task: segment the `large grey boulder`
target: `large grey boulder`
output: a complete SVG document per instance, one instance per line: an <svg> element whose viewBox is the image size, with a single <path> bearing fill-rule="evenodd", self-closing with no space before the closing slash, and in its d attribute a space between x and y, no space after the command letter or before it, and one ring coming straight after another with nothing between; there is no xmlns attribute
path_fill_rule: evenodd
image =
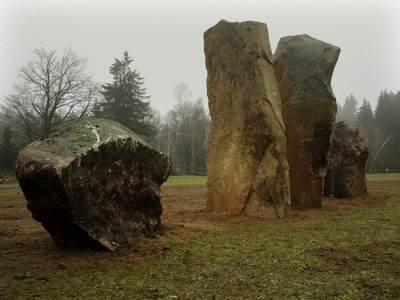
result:
<svg viewBox="0 0 400 300"><path fill-rule="evenodd" d="M153 149L132 132L118 123L110 120L92 119L68 127L45 138L32 143L22 150L17 160L16 173L21 188L27 200L27 206L36 220L42 223L43 227L48 230L55 242L63 247L86 246L114 250L121 246L134 243L139 235L152 236L160 226L160 216L162 212L160 185L167 180L171 169L170 161L167 156Z"/></svg>
<svg viewBox="0 0 400 300"><path fill-rule="evenodd" d="M291 203L293 208L321 208L323 193L323 183L327 167L333 128L337 108L336 100L331 87L331 79L340 51L337 47L306 35L282 37L274 55L274 68L282 103L282 115L286 127L287 147L287 158L290 169L290 183Z"/></svg>
<svg viewBox="0 0 400 300"><path fill-rule="evenodd" d="M365 195L367 194L366 180L365 175L365 167L368 156L368 148L364 145L362 136L357 128L350 125L343 121L342 121L335 124L331 151L329 157L329 161L327 173L325 177L324 192L324 196L333 196L339 198L353 198Z"/></svg>
<svg viewBox="0 0 400 300"><path fill-rule="evenodd" d="M206 207L208 211L224 213L242 213L252 216L268 216L276 214L280 217L289 217L290 206L288 164L286 158L286 142L278 89L272 65L272 56L266 24L255 22L232 23L223 20L204 33L204 47L207 72L207 91L213 128L208 163L207 203Z"/></svg>

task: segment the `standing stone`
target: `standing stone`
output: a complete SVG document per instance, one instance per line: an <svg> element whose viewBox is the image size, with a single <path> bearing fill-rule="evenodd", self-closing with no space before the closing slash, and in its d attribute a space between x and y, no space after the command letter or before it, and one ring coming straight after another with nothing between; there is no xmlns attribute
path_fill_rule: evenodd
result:
<svg viewBox="0 0 400 300"><path fill-rule="evenodd" d="M160 218L162 211L160 185L167 180L171 169L170 161L167 156L153 149L132 132L118 123L110 120L94 119L72 125L45 138L32 143L22 150L17 160L16 173L21 188L27 200L27 206L33 216L51 235L56 244L66 248L78 246L114 250L123 245L135 243L138 236L152 236L161 225Z"/></svg>
<svg viewBox="0 0 400 300"><path fill-rule="evenodd" d="M329 161L327 174L325 178L324 193L325 196L333 196L339 198L353 198L365 195L367 194L366 180L365 175L365 167L368 156L368 149L363 143L363 139L358 129L342 121L335 124L332 142L332 149L329 156Z"/></svg>
<svg viewBox="0 0 400 300"><path fill-rule="evenodd" d="M329 153L331 145L331 139L337 107L336 102L331 86L332 74L340 52L339 48L305 35L282 37L274 55L274 68L282 103L282 115L286 126L287 148L287 158L290 168L290 183L291 203L293 208L321 208L323 192L323 182L327 167Z"/></svg>
<svg viewBox="0 0 400 300"><path fill-rule="evenodd" d="M206 207L208 211L224 213L242 213L253 216L268 216L273 211L280 217L289 217L290 203L288 167L286 157L286 141L281 111L279 93L272 66L272 58L267 27L265 24L254 22L232 23L223 20L204 33L206 64L208 73L207 86L210 113L213 127L208 165L207 202Z"/></svg>

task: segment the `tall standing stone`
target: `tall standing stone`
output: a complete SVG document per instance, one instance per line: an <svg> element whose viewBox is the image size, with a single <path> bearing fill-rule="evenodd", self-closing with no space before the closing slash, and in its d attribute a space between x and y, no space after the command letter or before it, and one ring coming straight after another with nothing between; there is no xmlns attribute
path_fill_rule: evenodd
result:
<svg viewBox="0 0 400 300"><path fill-rule="evenodd" d="M320 208L322 203L324 177L327 169L329 151L331 146L331 139L337 107L336 100L331 87L331 78L340 52L340 48L305 35L282 37L274 55L274 68L282 103L282 115L286 126L287 148L287 158L290 168L290 183L291 203L293 208Z"/></svg>
<svg viewBox="0 0 400 300"><path fill-rule="evenodd" d="M286 144L278 88L272 65L272 56L266 24L254 22L232 23L223 20L204 33L206 64L208 73L207 86L210 113L213 126L211 145L209 151L208 173L207 210L212 212L233 213L242 213L253 216L267 216L274 208L278 217L288 217L290 204L288 166L286 158Z"/></svg>
<svg viewBox="0 0 400 300"><path fill-rule="evenodd" d="M367 194L366 180L365 175L365 167L368 156L368 148L364 145L362 137L358 129L343 121L335 124L334 132L332 142L332 149L329 156L329 161L327 174L325 178L324 192L325 196L333 196L339 198L353 198L365 195Z"/></svg>

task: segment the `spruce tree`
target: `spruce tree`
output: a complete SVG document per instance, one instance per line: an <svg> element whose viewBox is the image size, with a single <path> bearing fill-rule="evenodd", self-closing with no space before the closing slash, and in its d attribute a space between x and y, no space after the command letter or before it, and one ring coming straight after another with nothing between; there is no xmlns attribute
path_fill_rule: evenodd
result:
<svg viewBox="0 0 400 300"><path fill-rule="evenodd" d="M376 149L373 149L373 157L370 169L370 171L375 169L382 170L388 169L391 171L400 169L400 117L400 93L395 94L392 92L388 92L385 90L381 92L379 97L375 112L375 124L376 128L375 135L375 143Z"/></svg>
<svg viewBox="0 0 400 300"><path fill-rule="evenodd" d="M385 91L382 91L379 97L375 112L375 117L377 126L385 130L386 133L399 133L400 123L400 93L394 94L393 92L389 92Z"/></svg>
<svg viewBox="0 0 400 300"><path fill-rule="evenodd" d="M15 164L18 154L18 150L16 146L12 141L13 138L11 129L8 125L7 127L5 127L2 135L3 139L3 143L1 144L0 145L0 168L2 169L9 170L13 170L15 166Z"/></svg>
<svg viewBox="0 0 400 300"><path fill-rule="evenodd" d="M355 124L356 119L357 105L357 101L353 94L352 94L346 98L345 101L344 105L338 109L338 111L336 117L336 121L345 121L353 125Z"/></svg>
<svg viewBox="0 0 400 300"><path fill-rule="evenodd" d="M372 109L370 103L364 98L361 106L360 107L356 116L356 125L360 128L365 129L370 128L373 126L374 122L374 117Z"/></svg>
<svg viewBox="0 0 400 300"><path fill-rule="evenodd" d="M102 94L105 98L100 104L101 116L107 118L117 121L125 126L140 136L151 136L155 131L153 127L148 121L151 116L151 110L149 98L146 94L146 90L142 87L144 78L135 70L131 70L130 65L133 61L129 56L128 52L124 52L122 60L116 59L110 68L110 72L113 76L113 83L107 83L102 86Z"/></svg>

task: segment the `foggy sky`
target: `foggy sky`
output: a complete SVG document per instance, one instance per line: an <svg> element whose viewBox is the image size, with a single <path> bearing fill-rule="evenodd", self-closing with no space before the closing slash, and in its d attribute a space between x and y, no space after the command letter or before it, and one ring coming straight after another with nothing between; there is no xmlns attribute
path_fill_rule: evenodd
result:
<svg viewBox="0 0 400 300"><path fill-rule="evenodd" d="M307 0L264 0L230 1L205 0L199 1L167 0L106 0L0 0L0 99L12 92L12 85L17 79L18 70L34 58L32 53L35 48L55 49L61 56L64 49L71 47L79 56L88 58L88 70L100 84L113 82L108 70L115 58L121 59L126 50L135 61L130 65L143 76L152 107L164 114L175 105L173 89L180 82L188 82L194 100L201 97L207 106L205 61L203 49L203 33L222 19L233 22L254 21L267 23L273 53L280 38L288 35L305 34L340 47L341 53L333 75L332 86L338 102L343 104L346 97L352 93L360 103L364 97L374 106L381 90L386 89L395 92L400 89L400 0Z"/></svg>

